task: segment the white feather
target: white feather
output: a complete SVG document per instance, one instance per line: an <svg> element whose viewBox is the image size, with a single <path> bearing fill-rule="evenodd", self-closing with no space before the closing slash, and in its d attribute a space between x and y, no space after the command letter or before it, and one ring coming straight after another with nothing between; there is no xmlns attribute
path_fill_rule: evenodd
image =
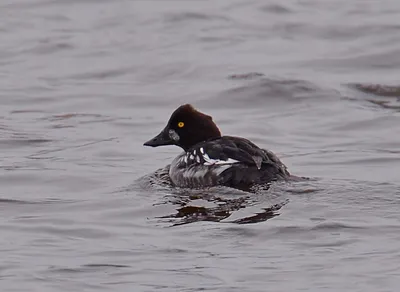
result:
<svg viewBox="0 0 400 292"><path fill-rule="evenodd" d="M220 164L218 165L225 164L231 164L238 163L239 161L229 158L227 159L229 160L212 159L207 155L209 154L203 154L203 157L205 161L204 165L209 165Z"/></svg>

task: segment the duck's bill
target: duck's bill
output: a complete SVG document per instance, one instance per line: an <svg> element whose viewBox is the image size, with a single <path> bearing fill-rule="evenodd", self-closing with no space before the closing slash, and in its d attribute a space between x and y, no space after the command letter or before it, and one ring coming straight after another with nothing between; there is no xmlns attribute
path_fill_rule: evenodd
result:
<svg viewBox="0 0 400 292"><path fill-rule="evenodd" d="M153 138L148 141L144 143L144 146L149 146L154 147L168 145L172 145L176 143L171 139L166 130L163 130L162 132Z"/></svg>

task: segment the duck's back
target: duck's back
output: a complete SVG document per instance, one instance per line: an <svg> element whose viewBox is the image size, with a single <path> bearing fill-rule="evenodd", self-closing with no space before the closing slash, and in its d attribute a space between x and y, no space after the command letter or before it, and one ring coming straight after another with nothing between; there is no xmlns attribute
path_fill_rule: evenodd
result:
<svg viewBox="0 0 400 292"><path fill-rule="evenodd" d="M260 148L250 141L246 139L237 137L224 136L200 143L178 156L171 164L170 173L170 177L174 184L180 187L203 187L221 185L242 189L257 184L264 184L275 180L288 178L290 175L285 166L272 152Z"/></svg>

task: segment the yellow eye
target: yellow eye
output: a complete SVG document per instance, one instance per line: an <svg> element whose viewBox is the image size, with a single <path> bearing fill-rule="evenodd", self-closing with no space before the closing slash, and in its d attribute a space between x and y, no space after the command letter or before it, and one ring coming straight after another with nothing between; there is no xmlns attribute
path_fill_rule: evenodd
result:
<svg viewBox="0 0 400 292"><path fill-rule="evenodd" d="M179 129L180 128L184 127L184 122L179 122L178 125Z"/></svg>

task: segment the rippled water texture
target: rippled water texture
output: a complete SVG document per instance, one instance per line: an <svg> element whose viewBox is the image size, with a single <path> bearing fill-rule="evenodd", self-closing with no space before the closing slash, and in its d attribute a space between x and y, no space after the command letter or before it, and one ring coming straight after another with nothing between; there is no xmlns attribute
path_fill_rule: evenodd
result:
<svg viewBox="0 0 400 292"><path fill-rule="evenodd" d="M397 291L400 283L400 80L400 3L396 1L346 1L342 0L276 1L132 1L3 0L0 4L0 259L0 291L172 291L333 291ZM307 181L274 184L253 194L222 188L192 191L172 188L165 180L165 168L180 151L177 147L148 148L141 145L161 130L173 110L182 103L190 103L212 116L225 134L243 136L276 153L294 175L311 178Z"/></svg>

